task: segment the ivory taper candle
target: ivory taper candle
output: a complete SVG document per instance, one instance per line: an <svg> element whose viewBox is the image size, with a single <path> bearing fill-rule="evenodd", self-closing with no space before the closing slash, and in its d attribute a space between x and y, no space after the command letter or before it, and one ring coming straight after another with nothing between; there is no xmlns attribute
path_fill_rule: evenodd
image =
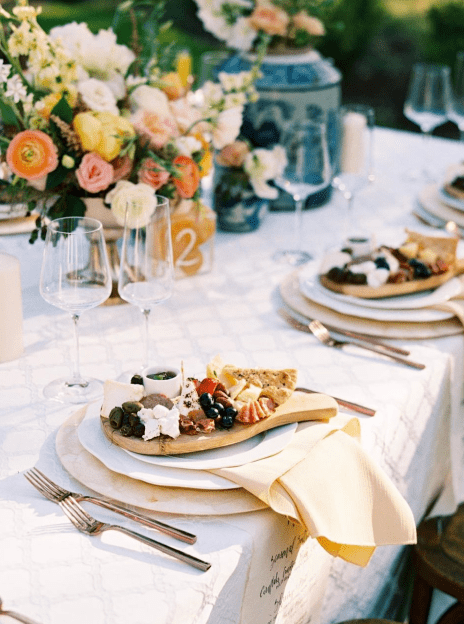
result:
<svg viewBox="0 0 464 624"><path fill-rule="evenodd" d="M340 167L341 173L362 174L365 168L366 150L366 135L367 119L363 114L349 110L343 117Z"/></svg>
<svg viewBox="0 0 464 624"><path fill-rule="evenodd" d="M20 264L18 259L6 253L0 252L0 362L10 361L20 357L23 351L23 328L21 284Z"/></svg>

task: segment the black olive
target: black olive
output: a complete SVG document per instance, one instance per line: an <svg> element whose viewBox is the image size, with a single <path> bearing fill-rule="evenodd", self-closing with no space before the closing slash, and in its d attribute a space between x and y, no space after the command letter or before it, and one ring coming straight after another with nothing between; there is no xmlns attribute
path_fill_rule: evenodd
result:
<svg viewBox="0 0 464 624"><path fill-rule="evenodd" d="M129 423L131 427L134 427L141 422L137 414L129 414Z"/></svg>
<svg viewBox="0 0 464 624"><path fill-rule="evenodd" d="M216 402L214 402L212 406L212 408L216 410L219 414L219 415L223 414L224 410L224 406L220 403Z"/></svg>
<svg viewBox="0 0 464 624"><path fill-rule="evenodd" d="M389 270L391 268L390 267L387 261L384 257L379 257L377 258L376 258L374 262L375 262L376 268L384 268Z"/></svg>
<svg viewBox="0 0 464 624"><path fill-rule="evenodd" d="M199 402L202 407L207 409L208 408L212 406L214 402L212 395L209 393L203 393L199 398Z"/></svg>
<svg viewBox="0 0 464 624"><path fill-rule="evenodd" d="M347 271L344 269L340 267L332 267L327 273L327 278L337 283L342 283L346 281Z"/></svg>
<svg viewBox="0 0 464 624"><path fill-rule="evenodd" d="M137 374L134 374L130 381L131 384L142 385L143 385L143 378L141 375Z"/></svg>
<svg viewBox="0 0 464 624"><path fill-rule="evenodd" d="M235 419L238 413L236 409L233 407L227 407L225 410L224 415L232 418Z"/></svg>
<svg viewBox="0 0 464 624"><path fill-rule="evenodd" d="M215 419L219 418L219 413L215 408L211 407L206 410L205 411L205 415L209 418Z"/></svg>
<svg viewBox="0 0 464 624"><path fill-rule="evenodd" d="M138 438L142 438L145 432L145 426L142 422L138 422L140 423L136 424L133 430L133 435Z"/></svg>
<svg viewBox="0 0 464 624"><path fill-rule="evenodd" d="M120 430L120 432L123 436L128 437L132 435L133 433L133 427L132 427L129 425L123 425Z"/></svg>
<svg viewBox="0 0 464 624"><path fill-rule="evenodd" d="M113 429L118 429L122 426L124 414L122 409L119 407L114 407L110 412L109 416L109 420L110 424Z"/></svg>
<svg viewBox="0 0 464 624"><path fill-rule="evenodd" d="M229 416L225 414L221 417L220 421L220 425L225 429L231 429L234 423L234 419L230 416Z"/></svg>

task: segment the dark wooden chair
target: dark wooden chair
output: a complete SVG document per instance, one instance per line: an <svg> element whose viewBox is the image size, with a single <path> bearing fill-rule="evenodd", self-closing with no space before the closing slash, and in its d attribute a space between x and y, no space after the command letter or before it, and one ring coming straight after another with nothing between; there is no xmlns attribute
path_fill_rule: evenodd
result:
<svg viewBox="0 0 464 624"><path fill-rule="evenodd" d="M430 518L421 522L417 531L418 538L413 550L413 556L412 560L415 574L412 597L409 615L409 624L426 624L430 610L433 590L437 589L457 599L458 602L453 604L440 618L436 624L464 624L464 504L461 504L453 515Z"/></svg>

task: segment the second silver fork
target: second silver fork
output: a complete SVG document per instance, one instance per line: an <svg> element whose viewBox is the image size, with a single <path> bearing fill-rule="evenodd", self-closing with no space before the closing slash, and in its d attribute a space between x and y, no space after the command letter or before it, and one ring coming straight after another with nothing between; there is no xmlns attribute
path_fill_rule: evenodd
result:
<svg viewBox="0 0 464 624"><path fill-rule="evenodd" d="M170 536L190 544L194 544L197 539L195 535L164 523L147 517L127 509L112 502L107 501L98 497L85 495L68 491L56 484L37 468L32 468L24 473L25 478L45 497L54 502L58 503L68 497L72 497L79 502L89 502L118 513L127 518L164 533Z"/></svg>
<svg viewBox="0 0 464 624"><path fill-rule="evenodd" d="M326 327L319 320L314 320L309 323L309 328L315 337L321 342L327 346L339 348L349 345L355 346L375 353L391 359L395 361L406 365L413 368L421 370L425 368L424 364L414 362L405 358L394 355L372 345L368 345L363 343L359 343L355 341L345 341L337 340L331 336Z"/></svg>
<svg viewBox="0 0 464 624"><path fill-rule="evenodd" d="M146 545L150 546L160 551L203 571L209 570L211 564L200 559L192 555L183 552L121 526L102 522L97 520L88 514L73 497L69 497L59 502L60 507L69 519L78 530L88 535L97 535L108 530L115 530L131 537Z"/></svg>

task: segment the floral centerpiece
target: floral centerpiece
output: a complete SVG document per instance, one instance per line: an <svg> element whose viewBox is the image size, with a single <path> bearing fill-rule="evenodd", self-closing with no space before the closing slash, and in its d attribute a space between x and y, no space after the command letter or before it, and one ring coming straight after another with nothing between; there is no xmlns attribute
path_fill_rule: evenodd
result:
<svg viewBox="0 0 464 624"><path fill-rule="evenodd" d="M271 0L230 0L222 2L217 0L196 0L199 9L198 14L206 29L219 39L225 42L228 47L238 50L247 51L255 50L259 42L265 41L270 51L278 51L305 47L312 44L314 38L325 34L325 28L319 16L329 2L325 0Z"/></svg>
<svg viewBox="0 0 464 624"><path fill-rule="evenodd" d="M0 7L1 30L0 35L0 103L4 132L0 138L2 150L0 192L12 202L27 202L30 210L38 209L37 228L31 236L31 243L44 231L45 218L85 215L88 199L99 198L106 203L117 224L123 225L128 196L139 198L137 204L142 211L154 191L171 199L173 214L194 215L198 220L207 209L200 201L200 180L211 168L213 150L222 148L235 140L240 130L244 105L256 97L253 84L258 74L258 68L231 76L223 73L217 83L208 82L198 91L192 91L189 77L179 70L173 50L152 45L147 54L142 51L137 28L133 33L134 48L118 43L114 32L110 29L93 34L85 23L72 23L54 28L47 35L37 22L41 9L27 5L27 0L19 0L10 13ZM135 22L148 19L147 11L154 11L153 4L138 0L127 0L118 7Z"/></svg>

